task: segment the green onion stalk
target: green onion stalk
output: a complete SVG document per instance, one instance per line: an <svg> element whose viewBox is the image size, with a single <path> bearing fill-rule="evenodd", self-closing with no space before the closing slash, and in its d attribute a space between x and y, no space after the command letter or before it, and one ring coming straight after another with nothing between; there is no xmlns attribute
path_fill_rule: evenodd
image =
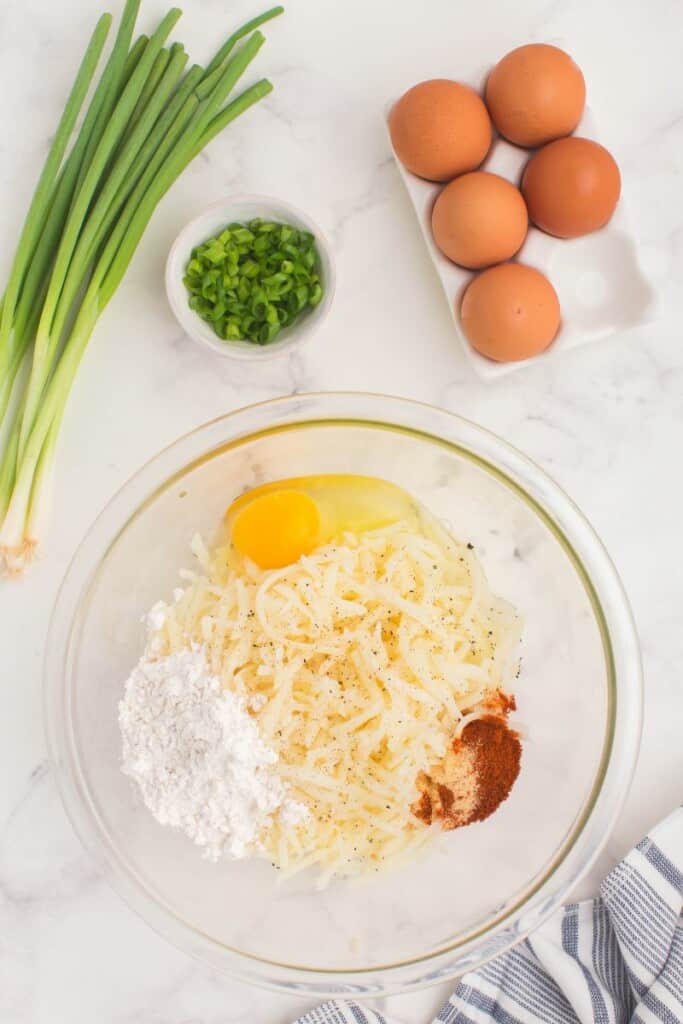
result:
<svg viewBox="0 0 683 1024"><path fill-rule="evenodd" d="M171 9L153 34L132 38L140 0L126 0L115 41L69 152L68 146L102 53L112 19L106 14L99 20L82 61L29 208L0 307L0 417L4 439L0 453L0 551L6 572L21 573L44 534L61 422L80 362L99 318L119 286L156 207L186 166L229 124L270 92L273 86L264 78L231 99L230 95L264 43L259 27L282 12L282 6L270 9L232 33L205 68L195 65L186 70L188 58L181 43L165 44L181 13ZM19 370L25 362L29 366L23 382Z"/></svg>
<svg viewBox="0 0 683 1024"><path fill-rule="evenodd" d="M42 248L41 236L44 224L59 188L59 172L71 134L96 70L112 20L111 15L105 14L99 20L92 35L68 98L26 217L11 267L3 299L0 323L0 412L4 414L17 371L27 343L26 332L18 329L15 320L17 308L27 271L38 249Z"/></svg>

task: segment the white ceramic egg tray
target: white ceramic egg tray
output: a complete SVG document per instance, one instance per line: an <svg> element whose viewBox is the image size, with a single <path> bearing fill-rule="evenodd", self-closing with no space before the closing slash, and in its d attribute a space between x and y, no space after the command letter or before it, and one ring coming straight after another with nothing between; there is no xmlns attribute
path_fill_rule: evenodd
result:
<svg viewBox="0 0 683 1024"><path fill-rule="evenodd" d="M602 230L578 239L564 240L554 238L530 225L526 241L515 258L540 270L550 279L559 297L562 315L561 327L553 344L542 354L525 361L497 363L478 354L470 345L463 332L459 311L462 295L476 273L456 265L441 253L434 243L431 230L431 209L443 185L423 180L405 169L394 153L394 158L414 208L428 249L450 308L456 330L467 359L482 378L491 379L586 343L651 320L654 308L654 294L639 264L635 243L628 231L623 192L613 218ZM480 169L500 175L519 186L523 170L532 152L518 147L495 135L490 151ZM590 112L587 108L575 134L601 141ZM481 83L472 83L478 90Z"/></svg>

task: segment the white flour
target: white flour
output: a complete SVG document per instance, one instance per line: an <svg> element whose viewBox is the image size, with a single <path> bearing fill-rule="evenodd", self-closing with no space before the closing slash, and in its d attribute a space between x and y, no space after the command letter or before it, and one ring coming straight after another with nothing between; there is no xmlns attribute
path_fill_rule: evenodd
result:
<svg viewBox="0 0 683 1024"><path fill-rule="evenodd" d="M255 849L260 830L267 827L276 813L284 824L295 825L309 815L306 806L287 798L286 786L272 769L278 756L262 742L256 721L248 714L243 698L221 688L219 680L209 674L205 654L199 647L164 657L154 657L153 649L146 652L126 682L124 696L119 706L119 720L123 741L123 771L137 782L147 807L159 822L182 830L214 861L223 857L242 858ZM161 606L155 606L149 619L164 615Z"/></svg>

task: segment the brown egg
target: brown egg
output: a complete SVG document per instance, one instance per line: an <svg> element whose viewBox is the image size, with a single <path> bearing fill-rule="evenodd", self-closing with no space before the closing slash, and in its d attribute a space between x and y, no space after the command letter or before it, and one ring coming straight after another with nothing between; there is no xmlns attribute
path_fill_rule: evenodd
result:
<svg viewBox="0 0 683 1024"><path fill-rule="evenodd" d="M593 141L576 136L552 142L534 155L526 166L522 181L522 190L532 222L547 233L563 238L572 238L587 234L604 226L612 216L620 195L620 175L618 167L612 156L604 147Z"/></svg>
<svg viewBox="0 0 683 1024"><path fill-rule="evenodd" d="M517 263L506 263L488 269L474 278L465 291L460 310L462 326L468 340L479 353L499 363L526 359L545 350L556 336L560 322L560 306L556 292L546 277L536 269Z"/></svg>
<svg viewBox="0 0 683 1024"><path fill-rule="evenodd" d="M398 158L408 170L423 178L436 181L447 181L460 174L478 167L485 157L491 142L491 123L484 103L473 89L450 80L435 79L423 82L408 90L394 105L388 120L392 144Z"/></svg>
<svg viewBox="0 0 683 1024"><path fill-rule="evenodd" d="M547 44L529 44L511 51L491 70L486 87L486 102L492 119L500 134L519 146L534 147L570 134L577 126L585 106L585 83L581 70L563 50Z"/></svg>
<svg viewBox="0 0 683 1024"><path fill-rule="evenodd" d="M478 269L509 259L519 250L526 236L528 221L527 209L520 191L506 179L491 173L476 171L458 177L443 189L436 200L432 214L432 227L435 243L448 258L465 268Z"/></svg>

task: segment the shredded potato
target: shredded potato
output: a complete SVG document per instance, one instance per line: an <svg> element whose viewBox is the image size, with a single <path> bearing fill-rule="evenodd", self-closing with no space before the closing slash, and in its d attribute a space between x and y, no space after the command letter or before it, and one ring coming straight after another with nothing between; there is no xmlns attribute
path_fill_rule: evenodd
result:
<svg viewBox="0 0 683 1024"><path fill-rule="evenodd" d="M334 874L354 875L408 858L436 832L419 824L409 811L418 794L416 777L442 759L459 726L483 711L483 702L505 688L516 666L519 625L513 609L492 594L475 553L435 528L426 535L402 523L325 545L287 568L265 572L224 546L209 553L198 538L193 548L203 572L184 574L187 584L154 641L165 654L194 642L204 645L211 671L230 689L246 696L265 741L279 756L277 769L295 797L311 809L308 821L294 825L277 820L260 838L262 853L287 872L317 864L324 879Z"/></svg>

